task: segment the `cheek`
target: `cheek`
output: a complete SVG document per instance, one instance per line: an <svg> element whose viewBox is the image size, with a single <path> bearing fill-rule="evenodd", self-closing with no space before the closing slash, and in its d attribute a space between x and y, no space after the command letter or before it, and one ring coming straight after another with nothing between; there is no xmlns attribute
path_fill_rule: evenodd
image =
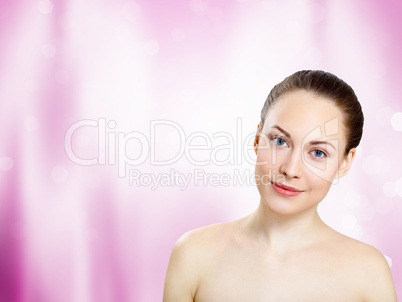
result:
<svg viewBox="0 0 402 302"><path fill-rule="evenodd" d="M262 187L269 185L271 181L276 180L278 175L277 170L278 167L276 163L275 154L272 149L268 147L265 149L260 147L257 152L257 158L255 166L255 182L259 188L259 190L262 190Z"/></svg>
<svg viewBox="0 0 402 302"><path fill-rule="evenodd" d="M334 173L327 163L326 169L324 171L315 169L316 170L309 168L305 168L304 173L304 180L306 184L309 189L313 202L320 201L326 196L332 185Z"/></svg>
<svg viewBox="0 0 402 302"><path fill-rule="evenodd" d="M317 182L321 183L321 181L325 181L327 183L331 184L335 177L338 167L339 162L337 158L326 158L322 160L317 160L310 157L306 156L304 162L306 171L308 171L309 178Z"/></svg>
<svg viewBox="0 0 402 302"><path fill-rule="evenodd" d="M257 162L261 163L272 168L278 167L279 163L280 163L284 160L288 153L286 149L279 147L278 147L271 143L267 141L261 141L258 149L257 156Z"/></svg>
<svg viewBox="0 0 402 302"><path fill-rule="evenodd" d="M257 155L256 166L258 165L260 168L264 168L272 164L272 151L269 145L264 145L260 144L258 147Z"/></svg>
<svg viewBox="0 0 402 302"><path fill-rule="evenodd" d="M284 150L277 150L273 148L268 145L263 148L260 148L257 153L256 170L260 171L261 172L267 173L268 171L275 172L279 169L280 163L284 161L285 159L285 155L283 151Z"/></svg>
<svg viewBox="0 0 402 302"><path fill-rule="evenodd" d="M261 176L270 174L273 169L273 167L271 163L271 151L269 150L261 150L259 149L257 153L257 158L255 166L256 183L260 183L261 182L257 180L262 178L263 177Z"/></svg>

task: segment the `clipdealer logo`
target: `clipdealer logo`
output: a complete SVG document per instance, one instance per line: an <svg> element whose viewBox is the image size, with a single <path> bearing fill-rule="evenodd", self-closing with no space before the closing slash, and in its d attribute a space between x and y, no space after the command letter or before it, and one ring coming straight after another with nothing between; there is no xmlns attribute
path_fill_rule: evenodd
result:
<svg viewBox="0 0 402 302"><path fill-rule="evenodd" d="M164 166L171 165L179 161L184 156L189 163L196 166L205 166L211 164L219 166L230 165L241 165L244 159L247 163L255 164L255 156L253 144L255 133L251 133L242 140L242 121L239 117L236 122L236 132L234 136L230 133L222 131L215 133L211 136L203 132L196 132L186 135L185 131L178 123L168 120L154 120L150 121L150 134L148 138L144 133L137 131L132 131L128 133L113 131L118 124L113 120L107 121L105 117L97 120L92 120L88 119L77 121L68 128L65 134L65 152L68 158L75 164L84 166L103 165L117 165L119 179L127 176L127 167L137 167L147 162L153 166ZM170 126L170 130L174 130L180 136L179 150L173 157L163 160L156 159L156 147L158 132L162 129ZM85 158L79 155L73 147L73 136L77 134L87 127L95 128L97 132L97 156L92 158ZM139 146L139 156L135 158L130 157L127 151L127 147L130 142L136 142ZM199 150L209 152L208 159L200 160L195 156L191 152ZM223 160L218 156L218 152L226 150L229 155ZM222 144L216 143L220 139L224 139L228 143ZM201 139L203 144L195 143L196 139Z"/></svg>

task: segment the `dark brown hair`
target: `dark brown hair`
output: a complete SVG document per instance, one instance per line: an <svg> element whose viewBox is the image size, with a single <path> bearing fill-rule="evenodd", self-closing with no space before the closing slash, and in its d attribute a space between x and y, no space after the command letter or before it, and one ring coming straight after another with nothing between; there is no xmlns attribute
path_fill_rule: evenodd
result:
<svg viewBox="0 0 402 302"><path fill-rule="evenodd" d="M345 150L345 155L347 155L351 149L358 146L362 137L363 129L364 117L361 106L353 90L348 84L331 73L318 70L303 70L295 73L286 78L281 82L273 87L268 96L261 111L260 131L263 129L265 118L269 110L278 100L281 95L287 92L298 90L305 90L314 94L325 97L333 101L343 113L343 119L346 132L346 136L347 142Z"/></svg>

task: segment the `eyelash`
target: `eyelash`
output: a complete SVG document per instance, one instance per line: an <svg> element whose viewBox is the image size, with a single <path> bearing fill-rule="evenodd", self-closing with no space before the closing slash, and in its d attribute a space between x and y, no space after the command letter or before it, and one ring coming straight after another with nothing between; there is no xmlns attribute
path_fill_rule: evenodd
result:
<svg viewBox="0 0 402 302"><path fill-rule="evenodd" d="M320 149L316 149L312 150L312 152L317 151L321 152L324 155L322 156L315 156L313 155L314 158L319 159L323 158L328 157L328 154L324 151ZM270 139L271 142L277 139L281 139L281 140L285 141L286 144L288 144L285 138L279 136L273 135L275 136L271 136ZM276 145L278 146L282 146L284 145L279 145L275 142Z"/></svg>
<svg viewBox="0 0 402 302"><path fill-rule="evenodd" d="M322 153L324 155L320 157L314 156L316 158L323 158L328 157L327 153L322 150L318 149L314 149L313 152L316 151L318 151Z"/></svg>
<svg viewBox="0 0 402 302"><path fill-rule="evenodd" d="M284 137L276 136L271 136L270 139L270 141L273 141L279 139L283 140L287 143L286 139L282 138ZM279 145L277 144L275 145L281 146L283 145Z"/></svg>

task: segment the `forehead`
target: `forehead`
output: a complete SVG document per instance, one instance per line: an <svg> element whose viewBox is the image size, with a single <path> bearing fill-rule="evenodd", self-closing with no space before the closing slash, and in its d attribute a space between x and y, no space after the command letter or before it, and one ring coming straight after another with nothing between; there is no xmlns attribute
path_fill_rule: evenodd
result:
<svg viewBox="0 0 402 302"><path fill-rule="evenodd" d="M274 106L268 111L264 125L265 132L274 125L278 125L289 133L293 137L301 137L305 138L308 134L313 139L327 137L342 139L344 138L344 129L342 123L342 111L337 107L333 101L322 96L318 96L310 92L302 90L287 92L280 96Z"/></svg>

